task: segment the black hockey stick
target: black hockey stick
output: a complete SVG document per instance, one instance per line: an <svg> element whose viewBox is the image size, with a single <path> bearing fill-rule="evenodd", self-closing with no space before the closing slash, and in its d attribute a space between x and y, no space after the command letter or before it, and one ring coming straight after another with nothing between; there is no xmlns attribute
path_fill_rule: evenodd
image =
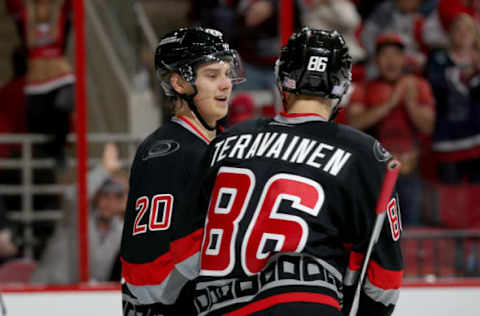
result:
<svg viewBox="0 0 480 316"><path fill-rule="evenodd" d="M359 307L360 295L363 282L373 248L379 237L382 230L384 220L386 216L386 206L391 195L392 194L399 171L400 163L393 159L388 165L383 186L378 199L376 207L376 213L377 213L374 226L365 257L362 266L361 272L358 281L349 315L350 316L356 316Z"/></svg>

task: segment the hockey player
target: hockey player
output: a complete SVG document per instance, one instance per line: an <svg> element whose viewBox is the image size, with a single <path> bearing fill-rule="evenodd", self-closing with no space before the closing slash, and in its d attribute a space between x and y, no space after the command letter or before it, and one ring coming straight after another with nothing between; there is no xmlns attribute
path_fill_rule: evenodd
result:
<svg viewBox="0 0 480 316"><path fill-rule="evenodd" d="M239 57L236 51L230 49L218 30L198 28L181 28L163 36L157 47L155 55L155 68L165 95L170 100L171 120L155 131L139 146L131 169L130 184L121 248L123 308L124 315L188 315L192 313L191 306L192 299L188 295L187 282L198 274L198 254L200 247L204 214L197 214L198 209L190 206L199 185L200 161L206 152L208 144L216 134L217 121L226 116L232 85L244 80Z"/></svg>
<svg viewBox="0 0 480 316"><path fill-rule="evenodd" d="M202 202L208 210L201 253L201 270L196 285L194 305L199 315L311 315L334 316L346 315L352 302L354 291L374 228L377 211L388 209L387 221L378 221L381 234L371 256L361 293L358 315L390 315L397 301L402 277L402 259L399 241L401 228L397 197L392 191L399 165L386 150L373 138L353 128L335 124L333 120L340 100L349 86L351 78L351 60L343 38L338 32L305 28L292 36L282 51L276 66L276 75L286 111L271 119L259 119L240 123L218 137L210 144L206 162L209 166L204 187L211 199Z"/></svg>

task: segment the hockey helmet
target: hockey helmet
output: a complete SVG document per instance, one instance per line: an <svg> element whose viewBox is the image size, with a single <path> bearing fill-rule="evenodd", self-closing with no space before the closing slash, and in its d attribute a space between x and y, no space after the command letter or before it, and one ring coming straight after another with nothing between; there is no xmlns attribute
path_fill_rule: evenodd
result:
<svg viewBox="0 0 480 316"><path fill-rule="evenodd" d="M349 88L351 80L351 68L352 62L344 39L336 30L322 30L306 27L300 31L292 35L286 45L282 48L279 59L277 60L275 69L276 79L280 90L292 93L316 96L340 100Z"/></svg>
<svg viewBox="0 0 480 316"><path fill-rule="evenodd" d="M155 52L155 67L157 75L162 83L162 87L166 95L175 97L176 93L172 88L168 79L168 74L175 72L179 73L187 82L194 84L196 77L196 71L199 65L206 63L221 61L229 62L231 66L229 76L234 84L245 81L245 77L240 58L237 52L229 47L229 44L224 41L223 34L219 31L213 29L198 27L180 28L174 31L168 33L161 38Z"/></svg>

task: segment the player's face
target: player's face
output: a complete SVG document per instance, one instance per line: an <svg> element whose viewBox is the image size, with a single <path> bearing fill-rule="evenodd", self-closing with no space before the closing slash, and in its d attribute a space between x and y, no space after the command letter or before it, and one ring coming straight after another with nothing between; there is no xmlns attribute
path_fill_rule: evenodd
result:
<svg viewBox="0 0 480 316"><path fill-rule="evenodd" d="M200 65L197 70L196 87L197 85L198 93L194 99L195 104L202 116L211 126L215 125L217 121L227 115L229 99L232 91L232 82L230 78L230 64L227 62L217 62Z"/></svg>
<svg viewBox="0 0 480 316"><path fill-rule="evenodd" d="M377 56L377 63L381 77L388 81L395 81L399 79L402 75L405 61L405 57L403 51L399 48L393 45L389 46L386 46L381 49Z"/></svg>

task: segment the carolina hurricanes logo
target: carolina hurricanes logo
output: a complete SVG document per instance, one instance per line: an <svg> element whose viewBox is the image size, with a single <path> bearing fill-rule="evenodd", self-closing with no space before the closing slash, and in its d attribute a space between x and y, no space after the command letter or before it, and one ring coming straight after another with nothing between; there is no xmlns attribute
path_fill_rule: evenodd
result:
<svg viewBox="0 0 480 316"><path fill-rule="evenodd" d="M153 144L147 153L143 160L147 160L153 158L161 157L166 156L180 149L180 144L177 142L173 140L162 140Z"/></svg>
<svg viewBox="0 0 480 316"><path fill-rule="evenodd" d="M387 161L393 156L377 141L374 144L373 149L374 155L377 160L382 162Z"/></svg>

